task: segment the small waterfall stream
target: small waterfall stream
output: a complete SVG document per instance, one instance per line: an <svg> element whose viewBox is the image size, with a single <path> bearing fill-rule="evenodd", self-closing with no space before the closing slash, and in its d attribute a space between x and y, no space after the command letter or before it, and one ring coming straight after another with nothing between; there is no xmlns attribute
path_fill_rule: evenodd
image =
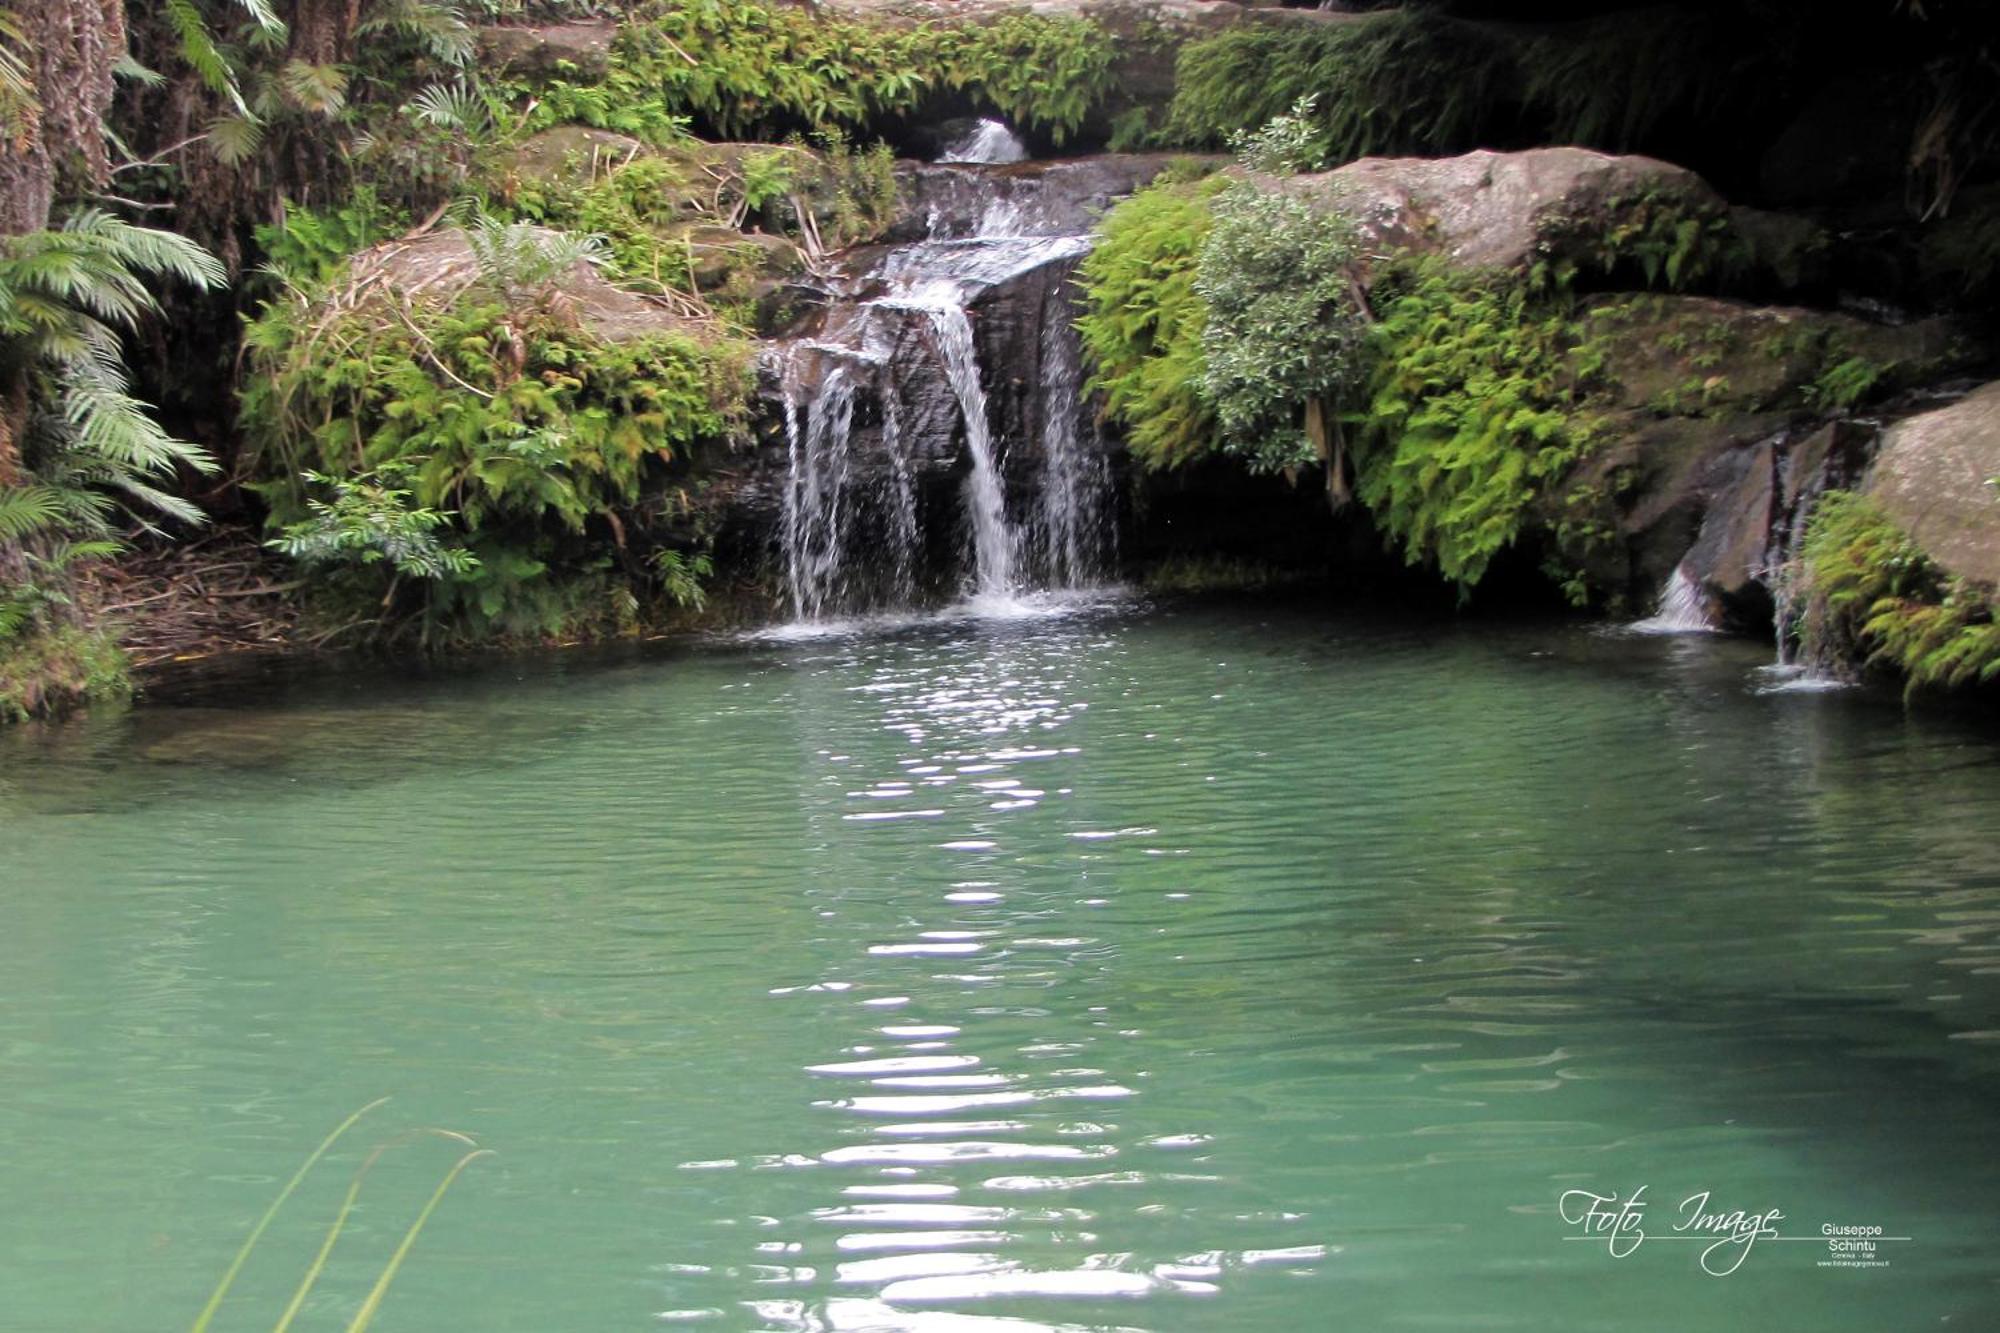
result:
<svg viewBox="0 0 2000 1333"><path fill-rule="evenodd" d="M960 474L958 524L965 535L961 593L979 610L1000 610L1030 590L1089 587L1107 568L1112 471L1085 402L1081 348L1071 320L1070 269L1089 249L1089 206L1073 198L1050 201L1044 176L1020 168L923 167L931 204L925 237L885 252L863 271L844 278L816 329L767 353L782 409L787 465L780 536L790 612L800 622L916 605L926 586L927 529L941 526L929 480ZM982 366L980 321L1012 321L996 332L1018 350L1005 366Z"/></svg>
<svg viewBox="0 0 2000 1333"><path fill-rule="evenodd" d="M1016 539L1007 522L1003 484L993 454L987 396L981 383L972 327L965 308L947 294L934 305L923 306L936 334L938 356L961 410L971 465L965 484L966 506L973 540L975 593L983 599L1005 599L1015 592L1013 547Z"/></svg>
<svg viewBox="0 0 2000 1333"><path fill-rule="evenodd" d="M1656 634L1711 633L1717 628L1711 619L1699 585L1684 565L1676 567L1663 589L1656 614L1631 625L1633 632Z"/></svg>

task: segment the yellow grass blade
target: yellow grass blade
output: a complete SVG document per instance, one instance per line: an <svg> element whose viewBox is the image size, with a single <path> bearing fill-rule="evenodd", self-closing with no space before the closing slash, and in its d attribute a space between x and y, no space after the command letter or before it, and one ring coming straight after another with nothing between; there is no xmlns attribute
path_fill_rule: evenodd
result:
<svg viewBox="0 0 2000 1333"><path fill-rule="evenodd" d="M489 1149L476 1149L459 1159L445 1176L405 1235L346 1333L364 1333L374 1318L390 1284L429 1218L459 1174L476 1158L493 1154Z"/></svg>
<svg viewBox="0 0 2000 1333"><path fill-rule="evenodd" d="M365 1115L390 1099L385 1096L367 1104L350 1115L320 1142L317 1148L308 1156L253 1228L193 1325L191 1333L204 1333L221 1305L252 1251L282 1206L317 1162L343 1134Z"/></svg>

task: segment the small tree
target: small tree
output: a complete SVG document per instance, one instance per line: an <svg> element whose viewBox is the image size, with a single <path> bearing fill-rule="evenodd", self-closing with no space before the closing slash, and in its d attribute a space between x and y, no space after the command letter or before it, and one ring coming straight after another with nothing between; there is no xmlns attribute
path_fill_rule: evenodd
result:
<svg viewBox="0 0 2000 1333"><path fill-rule="evenodd" d="M1194 288L1209 308L1202 341L1206 370L1203 390L1214 405L1225 451L1242 456L1257 470L1292 469L1317 459L1325 464L1328 493L1337 508L1352 498L1338 404L1359 377L1367 319L1352 270L1358 253L1355 227L1340 211L1269 175L1317 163L1321 150L1306 126L1312 103L1308 98L1255 134L1236 142L1239 161L1249 174L1214 199L1212 225L1200 255Z"/></svg>

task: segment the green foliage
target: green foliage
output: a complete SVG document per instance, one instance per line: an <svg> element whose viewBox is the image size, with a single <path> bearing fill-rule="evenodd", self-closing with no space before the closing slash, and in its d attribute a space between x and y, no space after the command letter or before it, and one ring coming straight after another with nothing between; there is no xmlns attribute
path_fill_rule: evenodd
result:
<svg viewBox="0 0 2000 1333"><path fill-rule="evenodd" d="M1746 58L1720 26L1676 9L1620 14L1557 28L1494 25L1455 18L1438 7L1410 5L1336 23L1240 24L1180 49L1167 137L1179 145L1213 147L1269 121L1302 98L1317 95L1316 119L1334 161L1373 155L1446 155L1503 142L1571 143L1621 152L1642 145L1663 125L1724 119L1724 92L1742 73Z"/></svg>
<svg viewBox="0 0 2000 1333"><path fill-rule="evenodd" d="M1491 560L1521 535L1539 499L1582 457L1591 440L1586 418L1580 415L1596 356L1580 346L1577 328L1564 312L1540 309L1520 282L1455 274L1432 262L1407 267L1382 282L1382 318L1374 333L1375 366L1360 458L1359 491L1377 520L1412 563L1431 562L1465 591L1479 582Z"/></svg>
<svg viewBox="0 0 2000 1333"><path fill-rule="evenodd" d="M1802 608L1796 628L1806 652L1817 659L1847 658L1892 668L1903 676L1909 688L1962 688L2000 677L2000 629L1991 592L1947 573L1925 557L1914 541L1871 500L1854 492L1830 491L1820 498L1809 519L1795 574Z"/></svg>
<svg viewBox="0 0 2000 1333"><path fill-rule="evenodd" d="M206 288L222 282L220 266L196 245L177 235L132 226L93 209L73 215L62 229L0 239L0 401L0 465L0 651L7 653L0 714L29 712L104 693L123 682L122 660L107 666L116 649L72 626L69 572L77 562L114 554L113 520L122 510L149 527L157 515L198 523L199 511L166 488L180 470L214 471L206 453L169 435L130 394L119 337L157 307L145 280L166 275Z"/></svg>
<svg viewBox="0 0 2000 1333"><path fill-rule="evenodd" d="M1100 224L1098 243L1078 268L1085 306L1076 323L1092 366L1091 386L1105 394L1105 414L1125 426L1132 452L1149 468L1175 468L1212 450L1217 430L1213 409L1202 393L1206 372L1202 346L1208 307L1195 289L1196 268L1212 221L1211 206L1224 181L1213 177L1205 182L1159 182L1116 205Z"/></svg>
<svg viewBox="0 0 2000 1333"><path fill-rule="evenodd" d="M1490 112L1499 102L1496 86L1506 61L1488 30L1425 10L1397 10L1360 21L1326 24L1242 24L1182 48L1177 59L1175 99L1169 117L1170 137L1189 146L1215 146L1272 121L1306 98L1316 97L1315 115L1331 156L1343 161L1374 154L1458 152L1474 146Z"/></svg>
<svg viewBox="0 0 2000 1333"><path fill-rule="evenodd" d="M577 121L660 140L687 116L721 137L776 139L812 129L867 130L887 118L916 116L948 96L1060 141L1072 136L1108 92L1114 49L1110 35L1093 21L1016 12L981 21L890 23L756 0L686 0L621 28L608 77L592 91L567 83L539 90L535 126Z"/></svg>
<svg viewBox="0 0 2000 1333"><path fill-rule="evenodd" d="M1743 260L1744 250L1725 209L1672 186L1652 182L1633 192L1605 198L1600 206L1543 222L1540 251L1529 272L1535 286L1567 291L1580 275L1678 291L1731 274Z"/></svg>
<svg viewBox="0 0 2000 1333"><path fill-rule="evenodd" d="M691 568L665 569L626 544L671 474L693 451L740 434L750 388L747 346L711 332L663 333L608 342L577 323L554 288L536 294L574 255L523 251L528 229L489 224L475 248L485 259L483 279L452 299L398 310L365 303L333 316L302 295L271 304L247 333L253 372L242 414L284 550L342 571L334 589L428 640L557 635L630 610L634 585L685 601Z"/></svg>
<svg viewBox="0 0 2000 1333"><path fill-rule="evenodd" d="M406 212L380 202L372 186L360 185L344 203L324 209L288 207L280 222L261 224L255 228L256 241L269 266L284 280L301 283L323 283L333 280L353 254L403 231L409 222Z"/></svg>
<svg viewBox="0 0 2000 1333"><path fill-rule="evenodd" d="M0 634L0 722L13 722L63 713L77 707L126 698L132 692L127 660L108 632L61 623L22 635Z"/></svg>
<svg viewBox="0 0 2000 1333"><path fill-rule="evenodd" d="M1215 408L1222 450L1244 458L1254 471L1271 471L1327 458L1336 471L1345 464L1331 453L1328 438L1309 439L1310 428L1341 400L1359 372L1364 327L1354 296L1355 231L1346 215L1275 186L1246 181L1231 185L1212 200L1213 222L1201 249L1193 289L1209 311L1202 333L1205 395Z"/></svg>
<svg viewBox="0 0 2000 1333"><path fill-rule="evenodd" d="M478 565L477 557L464 548L444 545L437 530L449 527L453 516L436 509L412 505L410 489L390 483L408 479L409 465L398 461L344 480L309 470L301 472L301 481L330 491L330 498L306 497L307 518L285 526L280 537L267 544L304 564L365 566L383 562L401 576L423 579L466 578Z"/></svg>
<svg viewBox="0 0 2000 1333"><path fill-rule="evenodd" d="M1828 364L1813 382L1805 386L1803 393L1808 406L1822 410L1851 410L1865 400L1884 378L1889 369L1864 357L1852 356Z"/></svg>

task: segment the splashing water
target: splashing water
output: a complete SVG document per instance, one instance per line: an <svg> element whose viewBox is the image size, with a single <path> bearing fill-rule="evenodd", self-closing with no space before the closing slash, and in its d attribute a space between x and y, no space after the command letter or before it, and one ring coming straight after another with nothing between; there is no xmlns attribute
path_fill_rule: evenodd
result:
<svg viewBox="0 0 2000 1333"><path fill-rule="evenodd" d="M974 164L1009 164L1024 161L1029 155L1021 141L1002 122L982 118L971 130L950 144L938 160L943 163Z"/></svg>
<svg viewBox="0 0 2000 1333"><path fill-rule="evenodd" d="M1675 569L1663 588L1655 616L1632 623L1630 628L1638 633L1663 634L1710 633L1715 630L1699 585L1688 573L1684 565Z"/></svg>
<svg viewBox="0 0 2000 1333"><path fill-rule="evenodd" d="M868 298L834 307L816 336L772 353L780 384L789 462L782 541L791 614L800 623L821 623L876 609L912 607L920 595L923 522L919 474L941 448L935 401L952 405L967 467L961 495L967 541L965 589L975 610L1009 615L1029 584L1060 590L1082 588L1098 580L1106 563L1110 466L1083 405L1080 345L1068 318L1067 268L1090 249L1080 223L1046 206L1033 180L998 182L964 171L951 176L951 187L972 192L955 220L937 218L927 239L892 250L860 282ZM1041 341L1025 424L1040 446L1031 502L1017 502L1012 520L1002 462L1018 441L997 434L970 308L986 291L1052 270L1039 310Z"/></svg>

